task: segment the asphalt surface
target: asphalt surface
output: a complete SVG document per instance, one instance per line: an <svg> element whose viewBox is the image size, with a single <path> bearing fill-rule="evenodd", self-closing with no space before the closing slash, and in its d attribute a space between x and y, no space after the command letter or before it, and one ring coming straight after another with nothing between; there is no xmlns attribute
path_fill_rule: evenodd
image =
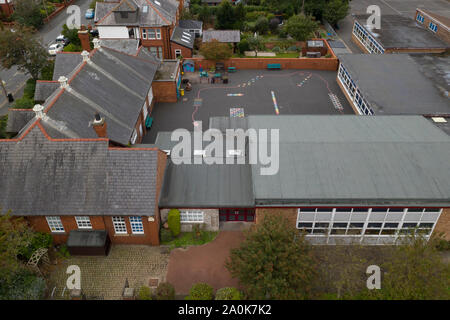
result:
<svg viewBox="0 0 450 320"><path fill-rule="evenodd" d="M23 89L27 80L30 79L28 75L20 71L15 66L7 70L0 67L0 77L6 84L6 88L8 92L13 94L14 98L20 98L23 93ZM37 36L46 49L50 44L54 42L56 38L61 32L63 24L65 24L67 19L70 16L64 11L62 11L47 24L42 27L37 33ZM74 4L80 6L81 16L81 24L87 25L89 23L93 24L93 19L89 20L85 19L85 12L89 7L91 0L77 0ZM0 90L0 116L6 114L10 105L4 95L2 90Z"/></svg>
<svg viewBox="0 0 450 320"><path fill-rule="evenodd" d="M239 70L235 73L229 74L229 84L193 84L193 90L187 93L176 103L156 103L152 113L154 120L151 129L144 138L142 143L150 144L154 142L159 131L171 131L181 127L193 131L193 121L202 121L203 130L207 130L209 123L209 118L213 116L230 116L230 108L244 108L244 116L261 114L272 115L276 114L276 110L272 95L273 90L280 115L287 114L354 114L337 83L335 71L301 70L283 70L279 71L253 70ZM341 110L336 109L329 97L330 92L338 97L343 109ZM198 98L202 99L202 105L197 108L194 105L194 99ZM242 96L228 96L228 94L242 94Z"/></svg>

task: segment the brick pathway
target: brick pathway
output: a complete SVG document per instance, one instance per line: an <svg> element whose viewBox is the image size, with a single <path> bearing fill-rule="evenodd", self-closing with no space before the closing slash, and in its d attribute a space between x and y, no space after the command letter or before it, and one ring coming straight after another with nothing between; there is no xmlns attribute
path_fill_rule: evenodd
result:
<svg viewBox="0 0 450 320"><path fill-rule="evenodd" d="M62 263L51 273L48 279L50 294L56 285L56 288L54 296L60 299L67 279L66 268L70 265L78 265L81 270L81 282L82 290L88 299L102 298L105 299L121 299L126 279L128 279L129 286L133 288L137 291L141 285L148 285L150 278L159 278L161 282L165 280L167 269L169 254L161 254L161 248L141 245L115 245L111 247L110 254L106 257L73 256ZM63 295L67 298L68 292Z"/></svg>
<svg viewBox="0 0 450 320"><path fill-rule="evenodd" d="M217 289L224 287L231 286L237 287L238 283L237 279L233 279L224 265L225 262L229 255L230 249L238 246L244 239L243 233L239 231L221 231L213 242L200 246L194 246L187 249L176 249L171 251L168 267L167 278L167 282L171 283L175 288L178 295L188 294L192 285L199 282L205 282Z"/></svg>

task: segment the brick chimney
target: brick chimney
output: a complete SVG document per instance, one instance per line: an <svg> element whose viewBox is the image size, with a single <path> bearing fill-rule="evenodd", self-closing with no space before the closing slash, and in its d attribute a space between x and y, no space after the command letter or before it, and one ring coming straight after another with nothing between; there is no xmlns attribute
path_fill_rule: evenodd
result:
<svg viewBox="0 0 450 320"><path fill-rule="evenodd" d="M89 32L83 24L78 32L78 36L81 42L82 49L87 51L90 52L91 50L89 34Z"/></svg>
<svg viewBox="0 0 450 320"><path fill-rule="evenodd" d="M99 138L106 138L107 136L107 124L105 121L105 119L100 117L99 113L96 113L95 116L93 123L93 127L97 134Z"/></svg>

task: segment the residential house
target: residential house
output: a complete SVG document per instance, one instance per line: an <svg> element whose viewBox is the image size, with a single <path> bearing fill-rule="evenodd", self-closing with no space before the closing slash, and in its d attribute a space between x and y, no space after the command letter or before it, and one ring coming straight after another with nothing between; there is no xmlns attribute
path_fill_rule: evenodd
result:
<svg viewBox="0 0 450 320"><path fill-rule="evenodd" d="M216 230L236 221L258 223L265 214L277 214L285 216L300 230L305 231L309 240L314 244L360 243L373 245L390 244L413 232L418 232L428 238L433 232L442 233L450 240L450 164L450 136L421 116L375 116L371 117L351 116L273 116L259 115L237 120L226 117L210 118L210 128L221 130L224 134L226 129L279 129L279 169L274 175L262 175L260 169L266 166L261 164L236 164L237 157L248 157L248 152L258 140L249 139L244 150L234 150L235 164L207 164L203 161L198 164L174 164L171 159L175 154L170 153L159 203L162 223L166 222L169 209L180 209L182 229L187 231L199 224L205 229ZM160 149L170 151L174 143L166 133L159 136L155 143ZM200 149L192 152L193 159L208 157Z"/></svg>
<svg viewBox="0 0 450 320"><path fill-rule="evenodd" d="M437 36L448 44L450 44L450 18L436 13L428 10L416 8L415 20Z"/></svg>
<svg viewBox="0 0 450 320"><path fill-rule="evenodd" d="M183 28L184 29L196 38L201 37L202 35L203 23L202 21L192 20L180 20L179 23L179 27Z"/></svg>
<svg viewBox="0 0 450 320"><path fill-rule="evenodd" d="M441 53L446 51L450 46L440 39L434 34L430 34L424 27L418 24L413 19L400 15L382 15L381 24L381 29L373 29L367 24L368 14L362 15L355 15L352 34L352 40L366 53L376 54L395 53Z"/></svg>
<svg viewBox="0 0 450 320"><path fill-rule="evenodd" d="M184 32L189 33L185 30L179 30L178 22L183 6L183 0L166 0L162 1L154 0L122 0L115 3L107 2L105 3L97 2L96 7L96 12L95 23L99 32L99 39L139 39L141 45L160 59L174 59L176 56L175 50L180 50L179 43L170 41L173 38L178 40L178 36ZM184 51L182 55L188 57L192 57L192 51L188 46L183 44Z"/></svg>

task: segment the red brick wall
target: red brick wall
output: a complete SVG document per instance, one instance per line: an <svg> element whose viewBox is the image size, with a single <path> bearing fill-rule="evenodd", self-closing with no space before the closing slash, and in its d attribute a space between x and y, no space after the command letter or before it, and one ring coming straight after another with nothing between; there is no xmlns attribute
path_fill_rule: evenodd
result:
<svg viewBox="0 0 450 320"><path fill-rule="evenodd" d="M443 235L446 240L450 240L450 208L444 208L436 225L434 230L434 234L444 233L443 234L445 235Z"/></svg>
<svg viewBox="0 0 450 320"><path fill-rule="evenodd" d="M6 4L0 4L0 13L2 13L6 15L6 17L8 17L14 12L12 4L8 4L4 3Z"/></svg>
<svg viewBox="0 0 450 320"><path fill-rule="evenodd" d="M159 27L160 30L161 28L161 39L157 40L159 39L153 40L143 39L142 34L142 28L140 28L140 32L141 44L146 47L162 47L163 53L163 58L166 59L173 59L172 52L170 46L170 37L173 28L170 26L161 26L163 27ZM157 29L158 28L153 28L153 29ZM144 28L147 29L149 28Z"/></svg>
<svg viewBox="0 0 450 320"><path fill-rule="evenodd" d="M153 89L154 99L155 102L176 102L177 100L176 87L176 82L174 81L153 81L152 85Z"/></svg>
<svg viewBox="0 0 450 320"><path fill-rule="evenodd" d="M172 42L171 41L172 53L173 57L176 58L175 50L179 49L180 51L181 49L181 54L183 58L191 58L192 56L192 49L187 48L176 43Z"/></svg>
<svg viewBox="0 0 450 320"><path fill-rule="evenodd" d="M441 39L446 42L450 44L450 31L447 30L439 23L434 19L430 19L427 15L423 14L421 14L424 18L423 27L427 28L431 33L432 31L428 29L429 23L432 22L437 25L437 31L435 34ZM418 18L417 17L418 12L417 10L414 19ZM419 24L420 24L417 20L415 21ZM450 26L446 26L449 27L450 27Z"/></svg>

